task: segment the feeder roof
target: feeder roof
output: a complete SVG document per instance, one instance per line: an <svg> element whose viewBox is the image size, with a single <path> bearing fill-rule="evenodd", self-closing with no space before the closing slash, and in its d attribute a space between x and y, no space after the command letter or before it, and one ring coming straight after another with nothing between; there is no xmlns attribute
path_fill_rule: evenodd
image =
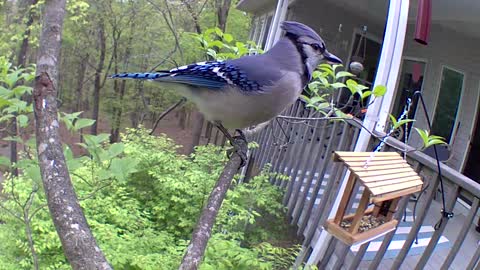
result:
<svg viewBox="0 0 480 270"><path fill-rule="evenodd" d="M420 177L402 157L399 153L393 152L348 152L336 151L334 154L334 161L339 162L343 162L348 168L367 189L371 192L373 201L377 200L381 201L411 194L420 191L423 183Z"/></svg>

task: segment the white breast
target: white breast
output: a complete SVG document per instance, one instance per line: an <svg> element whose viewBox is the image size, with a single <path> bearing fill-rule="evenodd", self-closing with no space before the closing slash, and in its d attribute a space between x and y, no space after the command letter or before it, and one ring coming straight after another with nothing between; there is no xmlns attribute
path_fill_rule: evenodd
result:
<svg viewBox="0 0 480 270"><path fill-rule="evenodd" d="M187 88L182 91L185 96L197 105L199 111L203 113L207 120L214 122L220 122L228 129L239 129L247 127L267 121L278 115L298 98L302 90L300 78L297 73L287 72L276 85L276 87L271 87L266 89L261 93L245 93L236 89L230 88L223 90L211 90L197 89L191 90Z"/></svg>

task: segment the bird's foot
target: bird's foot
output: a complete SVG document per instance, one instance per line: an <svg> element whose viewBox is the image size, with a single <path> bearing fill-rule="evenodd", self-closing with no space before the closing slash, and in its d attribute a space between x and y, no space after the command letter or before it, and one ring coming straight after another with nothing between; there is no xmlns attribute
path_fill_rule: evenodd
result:
<svg viewBox="0 0 480 270"><path fill-rule="evenodd" d="M232 145L233 149L231 149L227 150L227 158L231 158L232 154L234 153L238 154L241 159L240 169L246 165L247 157L248 144L246 139L242 132L239 136L234 136L231 141L230 139L230 144Z"/></svg>
<svg viewBox="0 0 480 270"><path fill-rule="evenodd" d="M233 147L233 149L227 150L227 157L230 159L233 153L237 153L241 159L241 161L240 168L246 165L247 157L248 143L245 134L239 129L235 130L240 134L232 137L226 128L220 123L214 123L217 127L228 139Z"/></svg>

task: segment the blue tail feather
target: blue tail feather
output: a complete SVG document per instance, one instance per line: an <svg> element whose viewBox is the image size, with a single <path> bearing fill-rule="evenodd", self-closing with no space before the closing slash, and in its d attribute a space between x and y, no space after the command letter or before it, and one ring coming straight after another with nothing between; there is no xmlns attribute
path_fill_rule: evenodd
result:
<svg viewBox="0 0 480 270"><path fill-rule="evenodd" d="M110 78L115 79L115 78L122 79L135 79L148 80L152 80L167 76L171 75L168 73L162 73L154 72L152 73L124 73L114 74L110 76Z"/></svg>

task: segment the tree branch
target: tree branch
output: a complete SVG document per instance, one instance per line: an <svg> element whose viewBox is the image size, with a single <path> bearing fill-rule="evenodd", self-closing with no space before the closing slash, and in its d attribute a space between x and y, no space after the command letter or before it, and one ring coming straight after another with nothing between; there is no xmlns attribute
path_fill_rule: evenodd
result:
<svg viewBox="0 0 480 270"><path fill-rule="evenodd" d="M172 111L176 108L183 105L186 101L186 98L181 98L179 101L168 108L158 117L150 133L150 135L152 135L157 127L160 121Z"/></svg>
<svg viewBox="0 0 480 270"><path fill-rule="evenodd" d="M193 233L192 238L181 263L179 270L196 270L200 264L205 252L208 241L211 236L211 232L220 208L232 181L233 177L240 167L242 160L238 152L234 152L225 167L209 197L207 205L202 212L196 227ZM234 147L238 147L239 151L246 153L247 147L245 140L237 139L233 141Z"/></svg>

